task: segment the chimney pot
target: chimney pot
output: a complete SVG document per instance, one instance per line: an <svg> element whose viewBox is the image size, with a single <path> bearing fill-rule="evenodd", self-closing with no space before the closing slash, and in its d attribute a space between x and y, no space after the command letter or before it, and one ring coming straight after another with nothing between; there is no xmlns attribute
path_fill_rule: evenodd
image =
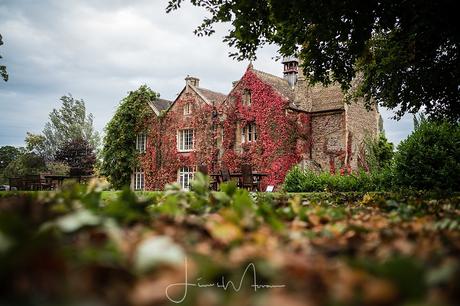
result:
<svg viewBox="0 0 460 306"><path fill-rule="evenodd" d="M290 56L288 57L284 57L282 61L282 62L284 66L283 72L284 76L284 79L286 79L291 87L294 87L297 82L298 76L298 63L299 65L298 59L294 56Z"/></svg>
<svg viewBox="0 0 460 306"><path fill-rule="evenodd" d="M188 76L184 79L186 80L186 85L191 85L197 87L199 87L199 80L200 82L199 78L194 77L190 76Z"/></svg>

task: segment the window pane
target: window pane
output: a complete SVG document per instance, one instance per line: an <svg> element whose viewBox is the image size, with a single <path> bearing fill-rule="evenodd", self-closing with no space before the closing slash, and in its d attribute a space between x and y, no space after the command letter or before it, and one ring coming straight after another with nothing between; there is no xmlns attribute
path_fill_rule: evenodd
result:
<svg viewBox="0 0 460 306"><path fill-rule="evenodd" d="M194 140L194 130L192 129L187 129L185 130L180 130L179 133L179 149L180 151L193 150L194 144L193 146Z"/></svg>
<svg viewBox="0 0 460 306"><path fill-rule="evenodd" d="M179 183L182 189L188 190L190 186L190 183L193 178L194 174L194 168L192 167L181 167L179 170Z"/></svg>

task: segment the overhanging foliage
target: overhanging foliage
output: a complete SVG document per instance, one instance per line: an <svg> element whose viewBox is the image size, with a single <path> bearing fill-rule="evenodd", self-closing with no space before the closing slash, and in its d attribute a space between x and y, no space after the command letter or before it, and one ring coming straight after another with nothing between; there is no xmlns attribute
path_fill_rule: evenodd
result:
<svg viewBox="0 0 460 306"><path fill-rule="evenodd" d="M302 61L305 74L312 83L320 82L326 85L336 82L353 97L363 96L369 105L375 103L373 99L381 105L395 110L398 117L408 112L413 113L423 109L430 117L440 117L455 120L460 120L460 34L455 0L429 1L422 0L406 1L354 1L350 0L332 1L288 0L189 0L193 5L203 7L210 14L195 31L198 36L214 34L213 25L220 23L231 23L230 29L223 41L238 51L230 55L239 60L255 59L257 49L266 44L277 44L281 55L288 56L297 53ZM178 9L185 0L169 0L168 12ZM353 79L358 82L352 87Z"/></svg>

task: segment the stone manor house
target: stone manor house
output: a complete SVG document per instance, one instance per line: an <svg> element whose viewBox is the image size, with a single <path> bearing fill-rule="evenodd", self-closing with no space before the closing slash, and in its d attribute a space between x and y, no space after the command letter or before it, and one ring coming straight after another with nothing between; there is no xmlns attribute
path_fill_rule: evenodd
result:
<svg viewBox="0 0 460 306"><path fill-rule="evenodd" d="M365 138L378 136L380 116L376 107L370 110L366 109L362 100L351 104L346 104L340 88L336 86L310 86L301 72L296 58L290 57L283 60L284 79L258 70L250 64L240 80L234 82L231 91L226 95L203 88L198 78L188 76L184 87L174 101L159 99L148 103L153 111L145 127L141 128L137 137L136 146L140 153L140 167L132 174L132 188L150 190L163 189L166 183L179 182L182 188L187 189L190 181L200 165L206 165L210 173L217 173L224 167L232 171L238 171L243 163L250 163L253 169L268 174L261 182L263 188L268 185L280 186L287 172L296 164L316 171L345 172L367 167L363 152Z"/></svg>

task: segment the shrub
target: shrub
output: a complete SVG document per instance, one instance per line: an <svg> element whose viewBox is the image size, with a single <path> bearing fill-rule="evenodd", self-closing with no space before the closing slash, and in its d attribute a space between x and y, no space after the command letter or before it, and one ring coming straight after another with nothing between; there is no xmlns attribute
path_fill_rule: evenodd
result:
<svg viewBox="0 0 460 306"><path fill-rule="evenodd" d="M389 143L383 132L376 138L366 138L365 143L366 161L371 171L379 171L386 168L390 166L392 160L394 155L394 148L393 143Z"/></svg>
<svg viewBox="0 0 460 306"><path fill-rule="evenodd" d="M425 190L435 189L442 190L459 190L460 174L460 125L444 122L432 122L423 120L412 134L398 146L398 151L395 156L395 174L398 185L402 187L408 187Z"/></svg>
<svg viewBox="0 0 460 306"><path fill-rule="evenodd" d="M288 192L311 192L334 191L340 192L353 191L377 191L390 190L392 187L392 174L390 168L382 168L379 172L371 173L361 172L348 175L334 175L327 172L323 172L318 174L308 170L302 170L298 167L295 167L290 170L286 176L283 189Z"/></svg>

